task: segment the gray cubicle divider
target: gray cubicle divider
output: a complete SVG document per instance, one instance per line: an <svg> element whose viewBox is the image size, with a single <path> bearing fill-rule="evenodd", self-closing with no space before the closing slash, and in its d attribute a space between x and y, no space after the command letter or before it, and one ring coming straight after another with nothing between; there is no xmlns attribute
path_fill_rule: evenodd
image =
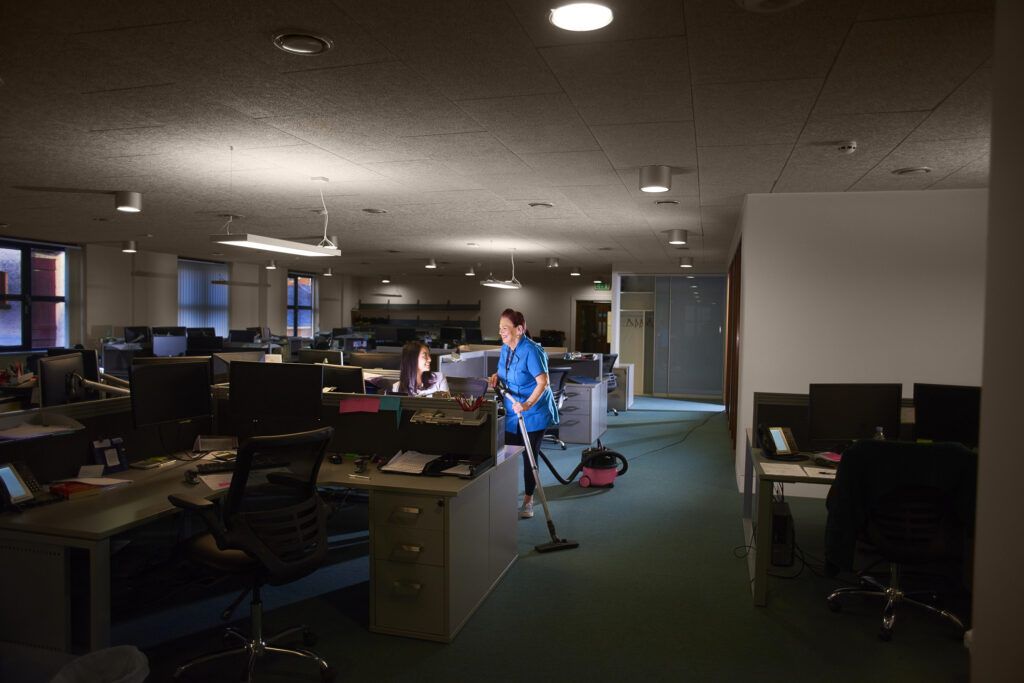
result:
<svg viewBox="0 0 1024 683"><path fill-rule="evenodd" d="M467 351L454 356L449 352L439 357L439 370L447 377L489 377L486 351Z"/></svg>

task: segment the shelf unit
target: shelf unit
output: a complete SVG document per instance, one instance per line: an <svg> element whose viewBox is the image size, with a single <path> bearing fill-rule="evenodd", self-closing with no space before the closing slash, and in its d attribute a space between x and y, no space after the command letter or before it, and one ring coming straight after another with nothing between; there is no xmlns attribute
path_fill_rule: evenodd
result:
<svg viewBox="0 0 1024 683"><path fill-rule="evenodd" d="M452 303L450 300L443 303L423 303L418 300L414 303L367 303L360 300L357 308L352 310L352 322L354 326L365 325L384 325L398 327L407 327L428 328L446 326L470 328L480 328L480 317L481 301L469 304Z"/></svg>

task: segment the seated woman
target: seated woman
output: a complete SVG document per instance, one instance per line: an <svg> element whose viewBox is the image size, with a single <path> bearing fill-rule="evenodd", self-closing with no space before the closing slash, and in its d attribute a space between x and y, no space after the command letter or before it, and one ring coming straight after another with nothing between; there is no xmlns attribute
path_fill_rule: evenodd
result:
<svg viewBox="0 0 1024 683"><path fill-rule="evenodd" d="M430 372L431 356L427 345L419 341L410 341L404 345L401 354L401 362L399 380L394 387L394 391L403 393L413 396L429 396L438 392L449 392L446 378L439 372Z"/></svg>

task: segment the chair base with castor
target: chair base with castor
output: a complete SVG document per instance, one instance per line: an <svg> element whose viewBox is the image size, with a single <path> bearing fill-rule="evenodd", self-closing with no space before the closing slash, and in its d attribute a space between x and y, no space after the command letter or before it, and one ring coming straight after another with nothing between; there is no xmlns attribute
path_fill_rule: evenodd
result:
<svg viewBox="0 0 1024 683"><path fill-rule="evenodd" d="M566 450L568 445L556 435L550 434L545 434L542 439L542 442L545 442L557 444L562 450Z"/></svg>
<svg viewBox="0 0 1024 683"><path fill-rule="evenodd" d="M897 608L904 603L921 608L954 624L957 629L957 635L962 638L965 628L963 622L955 614L927 603L914 599L908 596L925 594L931 595L933 600L938 596L929 591L904 592L900 585L900 566L896 563L890 563L890 583L886 585L865 574L860 575L861 586L839 588L831 593L827 598L828 607L834 612L839 612L842 608L841 597L855 595L886 598L886 602L883 610L881 627L878 635L882 641L891 641Z"/></svg>

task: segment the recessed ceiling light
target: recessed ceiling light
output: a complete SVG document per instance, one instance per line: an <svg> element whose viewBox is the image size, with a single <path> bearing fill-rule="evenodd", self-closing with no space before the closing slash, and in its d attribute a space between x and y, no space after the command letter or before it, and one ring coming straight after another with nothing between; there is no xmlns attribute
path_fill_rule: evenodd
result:
<svg viewBox="0 0 1024 683"><path fill-rule="evenodd" d="M361 210L366 213L375 214L385 214L389 212L384 209L374 208L365 208Z"/></svg>
<svg viewBox="0 0 1024 683"><path fill-rule="evenodd" d="M383 284L389 284L391 281L389 277L385 276L381 278L380 282Z"/></svg>
<svg viewBox="0 0 1024 683"><path fill-rule="evenodd" d="M920 167L908 167L897 169L892 171L892 174L903 176L903 175L924 174L930 173L932 170L930 167L922 166Z"/></svg>
<svg viewBox="0 0 1024 683"><path fill-rule="evenodd" d="M603 280L599 279L594 279L593 282L595 284L601 284Z"/></svg>
<svg viewBox="0 0 1024 683"><path fill-rule="evenodd" d="M479 247L479 244L474 242L469 242L468 241L467 246L474 247Z"/></svg>
<svg viewBox="0 0 1024 683"><path fill-rule="evenodd" d="M571 269L570 276L577 277L582 275L581 270L579 267L575 267Z"/></svg>
<svg viewBox="0 0 1024 683"><path fill-rule="evenodd" d="M389 249L388 251L387 249L387 253L395 254L402 253L398 250Z"/></svg>
<svg viewBox="0 0 1024 683"><path fill-rule="evenodd" d="M532 208L551 208L554 206L553 203L540 201L541 202L529 202L528 205Z"/></svg>
<svg viewBox="0 0 1024 683"><path fill-rule="evenodd" d="M607 7L594 3L574 3L551 9L548 20L557 27L571 31L591 31L600 29L610 24L613 19L613 12Z"/></svg>
<svg viewBox="0 0 1024 683"><path fill-rule="evenodd" d="M658 200L654 203L657 205L678 205L680 201L674 200Z"/></svg>
<svg viewBox="0 0 1024 683"><path fill-rule="evenodd" d="M614 249L610 247L600 247L596 250L601 251L611 251Z"/></svg>
<svg viewBox="0 0 1024 683"><path fill-rule="evenodd" d="M315 56L329 51L333 46L333 41L326 37L310 33L298 31L281 32L273 37L273 43L277 48L290 54L302 56Z"/></svg>
<svg viewBox="0 0 1024 683"><path fill-rule="evenodd" d="M109 220L108 218L100 217L95 217L90 220L97 222L108 222Z"/></svg>

